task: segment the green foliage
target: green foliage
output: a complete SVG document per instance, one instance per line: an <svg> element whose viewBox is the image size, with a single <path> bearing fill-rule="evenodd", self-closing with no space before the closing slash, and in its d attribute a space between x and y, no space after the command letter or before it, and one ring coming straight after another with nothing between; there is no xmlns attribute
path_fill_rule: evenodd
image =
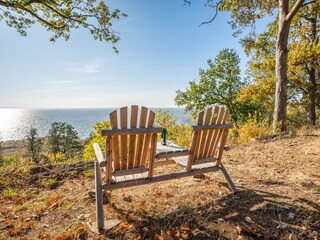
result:
<svg viewBox="0 0 320 240"><path fill-rule="evenodd" d="M23 158L16 155L11 155L13 156L2 156L2 159L0 163L0 168L5 168L7 169L16 168L20 166L26 166L30 163Z"/></svg>
<svg viewBox="0 0 320 240"><path fill-rule="evenodd" d="M28 154L33 162L35 163L39 163L40 159L41 150L43 141L39 138L38 133L36 128L30 128L26 135L27 143L27 150Z"/></svg>
<svg viewBox="0 0 320 240"><path fill-rule="evenodd" d="M166 121L166 127L168 134L167 140L173 142L178 145L183 147L188 148L190 147L191 137L191 130L190 126L183 125L178 125L177 123L178 117L175 116L167 110L164 110L160 109L155 112L156 116L155 121L155 126L158 127L162 127L162 124L165 119Z"/></svg>
<svg viewBox="0 0 320 240"><path fill-rule="evenodd" d="M82 150L82 146L79 139L78 134L75 130L71 125L64 122L55 122L51 124L51 128L48 133L47 138L49 149L49 153L53 154L55 160L57 160L57 156L59 153L63 154L65 159L69 159L70 158L80 154Z"/></svg>
<svg viewBox="0 0 320 240"><path fill-rule="evenodd" d="M2 193L3 197L7 198L11 198L15 195L17 194L13 188L9 187L5 189L4 189Z"/></svg>
<svg viewBox="0 0 320 240"><path fill-rule="evenodd" d="M58 187L59 183L57 180L58 179L52 178L51 178L47 180L46 183L46 187L50 189L54 189Z"/></svg>
<svg viewBox="0 0 320 240"><path fill-rule="evenodd" d="M269 124L263 121L259 122L257 122L253 119L250 119L238 129L238 135L237 142L243 143L247 143L251 140L254 139L259 138L270 135L272 133L272 129L271 129Z"/></svg>
<svg viewBox="0 0 320 240"><path fill-rule="evenodd" d="M128 16L117 9L112 10L107 6L105 1L89 0L85 1L81 0L77 0L35 1L9 1L0 1L0 21L4 20L8 26L15 28L22 36L26 36L27 32L26 33L27 28L31 27L35 22L39 22L46 30L54 33L50 40L51 41L55 41L59 38L69 39L71 30L81 28L87 29L93 36L97 40L110 42L113 44L119 41L119 37L116 32L112 30L113 21L122 17Z"/></svg>
<svg viewBox="0 0 320 240"><path fill-rule="evenodd" d="M296 128L307 123L307 116L309 122L316 122L311 116L315 116L315 109L310 108L310 105L320 106L320 97L319 78L320 64L319 30L320 22L320 3L312 3L312 7L305 7L300 10L292 21L290 31L288 46L289 51L288 62L288 102L289 106L287 107L288 131L292 131ZM267 30L257 36L255 41L247 42L245 46L247 54L252 54L249 63L248 75L252 78L252 83L241 90L240 95L241 100L250 99L255 102L261 102L265 110L265 118L272 118L274 101L276 77L275 71L276 43L278 28L277 18L268 25ZM315 99L310 98L313 92L315 96ZM306 110L301 110L302 106Z"/></svg>
<svg viewBox="0 0 320 240"><path fill-rule="evenodd" d="M102 122L98 122L93 126L94 130L90 132L90 141L86 145L84 151L84 159L87 160L93 160L95 159L95 155L93 147L93 143L98 143L104 155L105 153L105 137L102 136L101 133L103 129L109 129L110 127L110 122L108 121L104 121Z"/></svg>
<svg viewBox="0 0 320 240"><path fill-rule="evenodd" d="M248 115L252 114L258 110L260 106L249 100L243 101L238 101L238 94L241 89L246 83L246 81L241 79L240 74L240 60L234 49L222 49L214 61L208 60L209 69L204 70L200 68L199 75L199 83L194 81L189 83L189 87L184 91L178 90L175 99L175 103L179 106L185 105L187 111L192 111L193 115L209 106L216 104L225 105L229 111L230 117L233 123L237 124L245 122Z"/></svg>

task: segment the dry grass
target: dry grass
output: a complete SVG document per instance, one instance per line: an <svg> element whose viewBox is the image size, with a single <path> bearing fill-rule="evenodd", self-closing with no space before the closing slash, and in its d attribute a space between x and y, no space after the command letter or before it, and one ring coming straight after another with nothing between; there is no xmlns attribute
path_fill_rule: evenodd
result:
<svg viewBox="0 0 320 240"><path fill-rule="evenodd" d="M200 179L188 178L113 191L109 197L109 202L104 205L105 219L120 219L122 223L101 235L93 234L88 228L95 220L95 202L87 193L94 187L93 178L88 173L66 181L56 189L49 190L39 183L36 187L23 185L23 175L14 173L21 178L15 188L14 181L10 183L16 194L5 197L0 195L0 239L104 239L108 238L115 239L320 239L320 138L315 136L305 136L289 139L260 142L254 142L248 145L237 145L224 155L225 165L239 190L238 195L232 195L221 173L211 173ZM6 189L8 184L3 173L0 179L0 189ZM176 171L175 167L168 167L158 171Z"/></svg>

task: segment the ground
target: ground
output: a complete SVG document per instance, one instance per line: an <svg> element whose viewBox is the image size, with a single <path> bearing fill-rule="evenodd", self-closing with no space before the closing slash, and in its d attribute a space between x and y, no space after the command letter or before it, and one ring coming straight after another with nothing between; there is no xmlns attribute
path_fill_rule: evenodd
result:
<svg viewBox="0 0 320 240"><path fill-rule="evenodd" d="M91 232L89 228L95 223L95 200L88 193L94 186L92 171L77 172L58 179L56 187L50 178L38 180L26 173L16 169L0 174L0 188L2 192L0 199L0 239L145 239L320 239L320 136L303 136L288 139L256 141L246 145L233 146L224 154L223 162L239 191L235 196L231 193L221 172L216 172L195 178L191 177L113 191L104 198L107 202L104 206L105 220L120 220L120 224L100 235ZM176 170L177 166L169 166L164 169L158 169L159 172Z"/></svg>

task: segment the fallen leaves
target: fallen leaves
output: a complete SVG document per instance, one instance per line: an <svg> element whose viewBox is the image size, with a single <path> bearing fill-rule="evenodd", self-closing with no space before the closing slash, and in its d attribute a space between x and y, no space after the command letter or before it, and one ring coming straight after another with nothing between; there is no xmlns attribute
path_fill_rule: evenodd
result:
<svg viewBox="0 0 320 240"><path fill-rule="evenodd" d="M47 208L50 209L54 209L61 206L63 202L61 198L63 198L59 195L53 195L46 203Z"/></svg>

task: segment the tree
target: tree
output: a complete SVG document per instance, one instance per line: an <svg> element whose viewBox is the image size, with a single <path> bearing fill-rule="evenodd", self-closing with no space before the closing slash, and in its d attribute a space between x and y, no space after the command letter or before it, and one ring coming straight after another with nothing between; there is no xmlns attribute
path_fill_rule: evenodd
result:
<svg viewBox="0 0 320 240"><path fill-rule="evenodd" d="M39 138L38 133L36 128L30 128L26 135L27 141L27 150L29 155L34 163L39 163L40 159L40 155L42 146L42 140Z"/></svg>
<svg viewBox="0 0 320 240"><path fill-rule="evenodd" d="M291 24L288 49L289 49L288 66L288 102L301 104L305 107L307 114L307 123L314 126L316 122L316 113L315 109L317 104L319 107L319 79L318 79L320 68L319 66L320 62L319 33L317 29L320 23L319 14L319 3L315 3L306 8L302 9L297 15ZM277 31L277 20L269 24L266 32L258 35L256 41L246 45L246 52L251 53L252 57L249 63L249 73L254 80L253 84L247 87L242 93L250 98L254 97L265 104L274 102L274 97L271 96L275 93L273 86L275 82L274 64L276 35Z"/></svg>
<svg viewBox="0 0 320 240"><path fill-rule="evenodd" d="M69 39L71 30L81 27L89 30L95 39L107 41L113 44L119 41L119 37L116 32L112 29L112 20L127 16L118 9L110 10L105 1L89 0L58 0L54 1L42 0L0 0L0 20L4 20L8 26L13 27L23 36L27 35L26 29L36 22L38 22L49 31L53 33L53 35L50 40L55 41L62 36L65 40Z"/></svg>
<svg viewBox="0 0 320 240"><path fill-rule="evenodd" d="M246 83L240 76L240 70L239 66L240 60L234 49L222 49L214 60L208 60L209 68L205 70L201 69L199 71L199 84L195 81L189 82L189 87L184 91L180 90L176 91L177 95L175 98L175 103L179 106L185 105L187 111L192 111L196 114L198 112L211 105L218 104L226 105L229 112L231 120L237 125L242 122L245 122L248 115L254 113L258 106L254 106L250 101L240 102L238 100L238 94L240 90Z"/></svg>
<svg viewBox="0 0 320 240"><path fill-rule="evenodd" d="M51 124L51 128L49 131L47 138L49 146L49 152L53 154L56 161L57 159L57 154L60 153L64 154L67 160L68 159L76 155L77 154L79 154L82 149L82 146L79 139L78 134L72 126L72 125L68 124L64 122L55 122Z"/></svg>
<svg viewBox="0 0 320 240"><path fill-rule="evenodd" d="M86 145L84 151L84 158L87 160L94 160L95 158L95 153L93 147L93 143L98 143L104 155L105 153L105 137L101 135L102 130L105 129L109 129L110 127L110 122L108 121L104 121L102 122L98 122L93 126L94 130L90 132L90 139L88 143Z"/></svg>
<svg viewBox="0 0 320 240"><path fill-rule="evenodd" d="M268 15L273 15L276 9L278 12L278 27L276 43L276 59L275 63L276 81L275 102L273 118L273 133L280 133L286 131L286 120L287 98L287 88L288 82L287 73L288 47L287 49L290 26L293 19L297 13L301 8L317 1L309 1L305 3L305 0L298 0L294 1L294 4L290 4L288 0L269 1L257 0L246 1L226 0L208 0L205 4L216 10L214 16L211 20L203 23L208 23L213 22L219 11L230 11L232 20L231 25L235 30L235 35L241 34L245 28L250 28L249 34L243 39L243 43L251 42L255 41L256 34L255 31L255 24L258 19L261 19ZM189 3L191 1L183 1Z"/></svg>

